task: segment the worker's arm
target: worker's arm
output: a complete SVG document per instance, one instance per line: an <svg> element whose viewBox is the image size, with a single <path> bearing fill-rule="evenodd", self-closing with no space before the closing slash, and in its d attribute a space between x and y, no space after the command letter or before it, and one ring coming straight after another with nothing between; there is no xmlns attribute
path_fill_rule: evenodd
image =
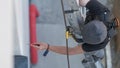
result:
<svg viewBox="0 0 120 68"><path fill-rule="evenodd" d="M66 55L67 54L66 49L66 47L64 46L59 46L49 45L49 50L60 54ZM71 55L80 54L84 52L81 45L77 46L76 46L72 48L68 48L68 52L70 56ZM39 42L41 43L35 43L31 45L39 50L46 50L48 48L48 44L47 43ZM39 46L34 46L37 44L41 45Z"/></svg>

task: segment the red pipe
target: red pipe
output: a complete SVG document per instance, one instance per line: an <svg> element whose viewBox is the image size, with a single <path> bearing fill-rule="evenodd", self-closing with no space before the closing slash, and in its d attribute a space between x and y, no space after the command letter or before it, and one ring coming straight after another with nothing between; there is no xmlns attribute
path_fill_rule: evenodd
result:
<svg viewBox="0 0 120 68"><path fill-rule="evenodd" d="M38 11L35 5L34 4L30 4L30 10L29 8L30 16L30 43L34 43L37 42L36 33L36 19L39 15ZM38 58L37 51L36 49L30 46L30 56L31 62L32 64L36 64L38 62Z"/></svg>

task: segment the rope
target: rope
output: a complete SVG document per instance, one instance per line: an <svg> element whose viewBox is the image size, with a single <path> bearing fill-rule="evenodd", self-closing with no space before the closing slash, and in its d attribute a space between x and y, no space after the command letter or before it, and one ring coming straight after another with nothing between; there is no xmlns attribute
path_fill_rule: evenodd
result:
<svg viewBox="0 0 120 68"><path fill-rule="evenodd" d="M61 4L63 13L64 21L66 29L66 46L67 58L68 68L70 68L69 56L68 49L68 33L69 35L67 28L67 23L65 15L64 7L63 2L63 0L61 0Z"/></svg>

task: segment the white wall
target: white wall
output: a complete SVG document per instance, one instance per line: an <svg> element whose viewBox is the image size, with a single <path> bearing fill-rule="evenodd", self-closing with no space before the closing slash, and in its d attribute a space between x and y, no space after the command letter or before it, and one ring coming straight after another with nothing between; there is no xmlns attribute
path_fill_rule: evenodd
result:
<svg viewBox="0 0 120 68"><path fill-rule="evenodd" d="M13 56L13 47L12 49L13 41L13 32L12 34L13 30L13 11L12 6L13 8L12 3L13 5L12 1L8 0L4 0L0 1L0 55L1 53L0 58L0 68L4 68L2 67L7 68L13 68L13 61L12 56L13 58L12 54Z"/></svg>

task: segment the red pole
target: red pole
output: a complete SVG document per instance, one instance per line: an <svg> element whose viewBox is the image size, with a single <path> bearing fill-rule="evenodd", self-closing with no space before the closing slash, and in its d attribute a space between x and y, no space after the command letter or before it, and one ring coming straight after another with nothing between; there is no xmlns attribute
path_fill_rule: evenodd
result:
<svg viewBox="0 0 120 68"><path fill-rule="evenodd" d="M30 16L30 43L35 43L37 41L36 34L36 19L39 15L38 11L35 5L34 4L30 4L30 10L29 8ZM31 62L32 64L36 64L38 62L38 58L37 51L36 49L30 46L30 52Z"/></svg>

